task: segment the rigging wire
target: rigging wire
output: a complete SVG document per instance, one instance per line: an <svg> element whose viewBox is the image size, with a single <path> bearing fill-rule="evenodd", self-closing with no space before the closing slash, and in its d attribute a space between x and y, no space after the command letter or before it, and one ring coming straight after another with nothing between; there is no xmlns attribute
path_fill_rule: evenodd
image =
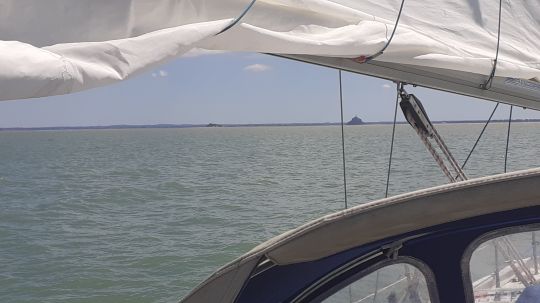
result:
<svg viewBox="0 0 540 303"><path fill-rule="evenodd" d="M376 271L376 274L375 289L373 297L373 301L371 302L376 303L377 301L377 295L379 291L379 276L381 268Z"/></svg>
<svg viewBox="0 0 540 303"><path fill-rule="evenodd" d="M380 51L372 55L368 56L361 56L356 59L357 62L361 63L365 63L383 54L390 44L394 36L398 26L402 13L404 5L405 0L402 0L398 14L393 30L390 36L390 37L386 43Z"/></svg>
<svg viewBox="0 0 540 303"><path fill-rule="evenodd" d="M396 97L394 115L392 133L389 160L387 175L386 186L385 194L385 198L388 197L389 185L391 170L394 143L395 133L397 114L400 92L403 86L401 82L397 82L397 93Z"/></svg>
<svg viewBox="0 0 540 303"><path fill-rule="evenodd" d="M512 115L513 107L511 104L510 109L508 123L507 137L506 144L505 154L504 169L504 173L508 172L507 171L507 163L508 155L509 143L511 127Z"/></svg>
<svg viewBox="0 0 540 303"><path fill-rule="evenodd" d="M498 102L497 102L493 110L485 124L476 141L469 153L466 159L463 164L462 163L461 169L465 169L464 168L478 144L486 129L490 122L500 103Z"/></svg>
<svg viewBox="0 0 540 303"><path fill-rule="evenodd" d="M488 79L485 83L481 85L482 90L483 89L488 90L491 88L493 78L494 78L498 60L500 43L501 24L502 6L502 0L499 0L499 8L498 23L497 44L496 55L494 60L493 61L493 65L492 70Z"/></svg>
<svg viewBox="0 0 540 303"><path fill-rule="evenodd" d="M256 0L252 0L250 3L238 17L233 20L230 24L223 29L214 35L216 36L228 30L237 24L247 13L252 7L255 4Z"/></svg>
<svg viewBox="0 0 540 303"><path fill-rule="evenodd" d="M343 103L342 84L342 70L340 69L338 70L339 86L340 112L341 137L342 155L343 173L344 195L344 204L346 210L348 207L347 193L346 170L346 159L345 148L344 125ZM352 303L352 287L353 286L349 285L348 290L349 298L349 302Z"/></svg>
<svg viewBox="0 0 540 303"><path fill-rule="evenodd" d="M345 149L344 126L344 122L343 105L342 82L342 73L341 69L338 70L339 82L339 89L340 107L341 129L341 137L342 153L343 175L344 195L344 199L345 209L349 208L348 207L347 192L346 169L346 160Z"/></svg>
<svg viewBox="0 0 540 303"><path fill-rule="evenodd" d="M393 124L389 158L387 176L386 184L385 197L386 198L388 197L389 185L391 169L392 160L394 143L395 136L395 132L397 117L397 112L400 95L400 93L403 88L403 84L400 82L396 82L396 100L395 104ZM380 269L376 271L375 289L373 295L373 303L377 302L377 295L379 291L379 275Z"/></svg>

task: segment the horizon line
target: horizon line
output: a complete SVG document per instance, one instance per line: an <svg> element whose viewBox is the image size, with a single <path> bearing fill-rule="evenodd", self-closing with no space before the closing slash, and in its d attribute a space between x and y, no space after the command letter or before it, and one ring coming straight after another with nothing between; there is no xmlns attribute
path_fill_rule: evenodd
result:
<svg viewBox="0 0 540 303"><path fill-rule="evenodd" d="M106 129L120 129L155 128L189 128L212 127L253 127L276 126L324 126L341 125L341 122L295 122L273 123L223 123L225 124L211 122L206 124L173 124L169 123L147 124L121 124L77 126L49 126L27 127L0 127L0 131L33 130L63 130ZM450 124L485 123L487 120L441 120L437 121L432 121L433 124ZM384 125L393 124L393 121L377 121L375 122L363 122L360 124L349 125L350 126L373 125ZM540 122L540 119L515 119L511 121L517 123ZM497 119L495 120L491 120L491 123L509 122L507 119ZM407 124L407 121L396 121L396 124ZM347 122L343 124L348 126Z"/></svg>

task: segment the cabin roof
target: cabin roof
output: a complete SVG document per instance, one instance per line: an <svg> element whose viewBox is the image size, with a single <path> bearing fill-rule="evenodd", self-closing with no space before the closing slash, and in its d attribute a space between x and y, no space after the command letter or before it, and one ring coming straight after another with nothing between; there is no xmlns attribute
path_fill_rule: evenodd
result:
<svg viewBox="0 0 540 303"><path fill-rule="evenodd" d="M540 168L491 176L434 187L367 203L319 218L267 241L258 246L216 272L185 298L183 302L232 302L263 256L278 265L284 265L311 261L323 258L349 249L371 243L375 241L441 224L498 212L540 205Z"/></svg>

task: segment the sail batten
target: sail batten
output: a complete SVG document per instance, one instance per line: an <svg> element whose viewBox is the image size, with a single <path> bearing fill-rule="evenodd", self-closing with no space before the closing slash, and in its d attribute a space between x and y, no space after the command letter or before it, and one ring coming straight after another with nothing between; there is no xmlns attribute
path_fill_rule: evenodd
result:
<svg viewBox="0 0 540 303"><path fill-rule="evenodd" d="M120 1L88 0L71 1L7 0L0 5L0 100L30 98L71 93L120 81L176 58L195 48L211 50L244 51L279 54L299 58L311 62L345 60L376 55L387 43L394 28L402 0L257 0L238 24L223 32L245 9L252 0L124 0ZM465 86L478 87L488 79L493 67L497 49L499 12L499 2L488 0L454 0L418 1L406 0L395 35L383 54L377 57L377 63L402 70L411 67L422 77L429 77L436 73L468 81ZM525 0L510 3L505 1L501 5L500 46L494 78L499 85L485 93L457 91L448 81L433 85L389 74L382 77L479 97L539 109L540 92L530 83L540 82L540 2ZM341 64L359 72L371 68L351 60ZM341 66L322 62L328 66L337 67Z"/></svg>

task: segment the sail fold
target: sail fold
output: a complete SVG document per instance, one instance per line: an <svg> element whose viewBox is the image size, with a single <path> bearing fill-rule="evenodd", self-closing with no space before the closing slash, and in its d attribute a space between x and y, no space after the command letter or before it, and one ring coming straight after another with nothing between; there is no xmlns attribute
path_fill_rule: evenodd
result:
<svg viewBox="0 0 540 303"><path fill-rule="evenodd" d="M7 0L0 3L0 100L21 99L71 93L116 82L150 69L182 55L194 48L213 50L258 52L284 55L352 59L377 54L388 42L391 34L397 24L396 33L387 49L375 61L396 66L413 66L420 69L433 68L453 74L469 74L488 78L493 69L499 40L499 49L494 76L540 82L540 4L537 0L503 1L499 10L499 1L485 0L442 0L426 1L404 0L400 21L396 23L401 0L257 0L241 20L225 32L219 33L244 12L252 0L54 0L50 1L30 0Z"/></svg>

